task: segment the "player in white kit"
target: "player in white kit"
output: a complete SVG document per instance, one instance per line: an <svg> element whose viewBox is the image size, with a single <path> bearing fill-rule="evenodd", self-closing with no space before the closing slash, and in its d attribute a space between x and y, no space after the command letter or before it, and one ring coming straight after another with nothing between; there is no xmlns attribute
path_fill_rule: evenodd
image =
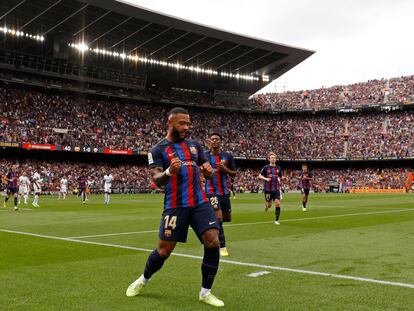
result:
<svg viewBox="0 0 414 311"><path fill-rule="evenodd" d="M60 188L58 200L62 199L61 198L61 196L64 201L66 198L67 191L68 181L65 175L60 181Z"/></svg>
<svg viewBox="0 0 414 311"><path fill-rule="evenodd" d="M28 177L26 176L26 172L23 172L21 176L19 178L19 199L18 204L20 204L21 197L25 198L24 199L24 204L28 204L28 197L29 193L30 181Z"/></svg>
<svg viewBox="0 0 414 311"><path fill-rule="evenodd" d="M43 180L40 175L36 170L32 177L33 185L34 199L32 203L33 206L36 207L40 207L38 203L39 196L41 193L41 189Z"/></svg>
<svg viewBox="0 0 414 311"><path fill-rule="evenodd" d="M103 176L104 184L104 204L109 204L111 191L111 185L113 180L113 176L111 174L107 174Z"/></svg>

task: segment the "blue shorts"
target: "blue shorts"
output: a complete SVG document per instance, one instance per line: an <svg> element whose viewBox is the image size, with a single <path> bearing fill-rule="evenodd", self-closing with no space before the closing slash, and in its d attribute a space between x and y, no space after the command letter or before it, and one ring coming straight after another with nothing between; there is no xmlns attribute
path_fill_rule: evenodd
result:
<svg viewBox="0 0 414 311"><path fill-rule="evenodd" d="M310 190L308 187L307 189L303 188L301 189L301 193L306 195L307 197L309 194Z"/></svg>
<svg viewBox="0 0 414 311"><path fill-rule="evenodd" d="M160 240L183 242L186 243L189 225L193 229L200 241L201 241L201 235L206 231L213 228L219 230L219 226L215 214L214 210L210 203L203 203L203 204L190 208L177 208L164 210L162 215L159 232L159 236Z"/></svg>
<svg viewBox="0 0 414 311"><path fill-rule="evenodd" d="M280 191L275 191L267 192L265 191L264 193L266 202L272 202L270 201L280 200Z"/></svg>
<svg viewBox="0 0 414 311"><path fill-rule="evenodd" d="M7 188L7 195L13 195L17 193L18 193L18 188Z"/></svg>
<svg viewBox="0 0 414 311"><path fill-rule="evenodd" d="M231 213L231 209L230 194L223 195L219 195L211 194L213 195L209 195L208 197L212 206L213 206L214 210L220 210L226 213Z"/></svg>

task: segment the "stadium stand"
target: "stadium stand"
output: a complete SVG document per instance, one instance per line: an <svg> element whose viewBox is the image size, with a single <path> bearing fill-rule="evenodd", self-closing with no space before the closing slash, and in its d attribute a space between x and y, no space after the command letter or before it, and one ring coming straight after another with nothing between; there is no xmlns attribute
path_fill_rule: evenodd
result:
<svg viewBox="0 0 414 311"><path fill-rule="evenodd" d="M250 158L265 158L269 150L276 150L279 158L288 159L402 158L414 156L413 140L414 116L412 110L385 112L376 112L353 114L270 115L228 111L219 111L191 108L193 122L192 137L205 142L212 129L222 132L226 143L225 147L236 156ZM132 149L138 153L145 152L164 136L165 116L168 106L111 99L101 99L53 91L4 85L0 90L0 106L2 113L2 121L0 125L0 141L5 142L40 144L52 144L66 146L85 146L89 148Z"/></svg>
<svg viewBox="0 0 414 311"><path fill-rule="evenodd" d="M414 76L408 76L398 78L375 80L348 85L292 92L262 94L254 96L252 100L254 105L263 109L269 109L273 110L284 109L310 109L317 110L321 108L333 108L363 106L396 103L411 104L414 102Z"/></svg>
<svg viewBox="0 0 414 311"><path fill-rule="evenodd" d="M257 189L258 181L248 176L250 167L262 163L270 150L275 151L285 165L293 167L303 161L317 161L320 168L332 161L340 162L374 160L386 167L385 161L407 160L399 165L401 170L408 169L414 156L413 129L414 76L374 80L347 85L293 92L264 94L248 97L310 56L312 51L236 34L182 20L118 2L83 0L55 2L28 0L14 4L6 3L1 6L4 39L0 44L0 147L9 152L22 149L27 152L23 166L40 165L51 171L67 166L77 173L77 167L86 166L92 175L107 165L118 165L121 170L147 172L143 167L148 150L165 135L165 114L172 106L188 106L192 117L191 137L200 140L206 146L211 129L218 130L224 137L224 149L233 153L240 167L240 180L246 180L246 189ZM33 150L51 150L63 158L75 152L83 153L96 162L60 164L39 163L38 155ZM129 176L125 184L144 189L149 177ZM357 168L351 171L353 183L363 185L367 171ZM135 157L137 164L114 164L112 158L119 154ZM326 180L349 173L330 168L317 175L326 174ZM387 174L399 175L398 169L386 169ZM110 154L103 164L100 153ZM288 188L295 189L294 181ZM389 184L397 188L398 182Z"/></svg>

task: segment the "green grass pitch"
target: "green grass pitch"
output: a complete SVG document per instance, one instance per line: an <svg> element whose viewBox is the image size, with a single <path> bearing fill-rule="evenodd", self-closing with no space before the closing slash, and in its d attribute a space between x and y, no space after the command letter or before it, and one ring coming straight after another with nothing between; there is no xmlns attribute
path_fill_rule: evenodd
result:
<svg viewBox="0 0 414 311"><path fill-rule="evenodd" d="M233 201L233 222L224 225L230 257L223 258L212 292L225 302L224 310L414 310L414 196L410 194L311 194L307 212L301 211L300 194L286 194L282 202L281 226L274 225L274 208L265 214L263 194L243 194ZM92 196L84 207L77 197L71 196L65 201L58 201L56 197L40 197L41 208L28 207L15 213L10 207L0 210L0 310L40 310L210 310L215 308L198 302L198 294L201 284L201 266L202 247L191 230L186 244L178 244L174 256L168 259L162 270L155 274L140 296L129 298L125 296L126 287L142 273L149 251L155 247L162 208L163 195L112 195L110 206L103 205L103 196ZM249 274L264 271L270 273L250 278Z"/></svg>

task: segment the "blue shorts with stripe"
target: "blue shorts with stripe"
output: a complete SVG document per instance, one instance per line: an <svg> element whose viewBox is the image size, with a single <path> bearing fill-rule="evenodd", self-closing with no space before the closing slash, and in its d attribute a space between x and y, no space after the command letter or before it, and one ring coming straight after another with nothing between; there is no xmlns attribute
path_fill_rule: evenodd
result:
<svg viewBox="0 0 414 311"><path fill-rule="evenodd" d="M268 192L266 191L264 192L265 198L265 200L268 202L278 200L280 200L280 191L272 191Z"/></svg>
<svg viewBox="0 0 414 311"><path fill-rule="evenodd" d="M211 194L212 195L208 195L208 197L210 201L211 204L215 210L220 210L223 212L227 213L231 213L231 207L230 194L221 195Z"/></svg>
<svg viewBox="0 0 414 311"><path fill-rule="evenodd" d="M163 210L159 231L159 236L160 240L174 241L181 242L186 242L187 238L188 230L190 226L194 231L201 242L201 237L204 232L210 229L215 229L219 230L219 226L215 214L214 210L210 203L204 203L195 207L185 208L172 208Z"/></svg>

